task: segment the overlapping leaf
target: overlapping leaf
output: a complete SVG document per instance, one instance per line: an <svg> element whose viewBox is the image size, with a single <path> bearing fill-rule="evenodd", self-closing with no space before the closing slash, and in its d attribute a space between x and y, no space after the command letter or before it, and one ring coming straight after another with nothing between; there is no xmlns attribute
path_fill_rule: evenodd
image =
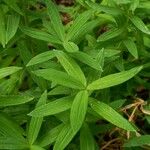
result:
<svg viewBox="0 0 150 150"><path fill-rule="evenodd" d="M30 144L32 145L35 141L37 137L41 127L43 121L43 117L32 117L29 125L28 134L28 139ZM41 96L36 106L36 108L37 108L45 104L47 99L47 92L45 91Z"/></svg>
<svg viewBox="0 0 150 150"><path fill-rule="evenodd" d="M59 99L53 101L38 107L33 110L29 115L37 117L41 117L45 116L52 115L62 112L69 109L70 108L71 108L73 97L71 96L67 96L69 97L63 97Z"/></svg>
<svg viewBox="0 0 150 150"><path fill-rule="evenodd" d="M124 118L118 113L108 105L104 103L97 100L91 99L90 100L90 105L93 110L105 119L111 123L123 129L130 131L135 131L134 127Z"/></svg>
<svg viewBox="0 0 150 150"><path fill-rule="evenodd" d="M72 126L73 131L78 131L81 127L84 121L87 109L88 103L88 93L85 89L85 91L82 91L78 92L75 98L71 107L70 118L71 124L71 128Z"/></svg>
<svg viewBox="0 0 150 150"><path fill-rule="evenodd" d="M92 82L92 83L88 85L87 89L90 90L95 90L102 89L114 86L122 83L130 79L136 75L143 67L139 66L141 67L136 67L129 70L118 73L112 74L101 78L97 80Z"/></svg>
<svg viewBox="0 0 150 150"><path fill-rule="evenodd" d="M86 85L86 80L84 74L78 64L69 56L63 52L59 51L55 51L56 56L61 64L69 75L80 81L85 87Z"/></svg>
<svg viewBox="0 0 150 150"><path fill-rule="evenodd" d="M81 89L85 87L84 86L82 83L71 76L67 74L64 72L53 69L39 69L41 70L37 70L33 72L34 74L47 80L52 81L58 84L68 87L77 89Z"/></svg>

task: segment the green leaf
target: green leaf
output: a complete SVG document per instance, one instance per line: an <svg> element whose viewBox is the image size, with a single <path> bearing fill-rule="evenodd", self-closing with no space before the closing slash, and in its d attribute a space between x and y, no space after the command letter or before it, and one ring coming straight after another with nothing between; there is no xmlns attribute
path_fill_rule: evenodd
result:
<svg viewBox="0 0 150 150"><path fill-rule="evenodd" d="M131 0L130 11L131 9L133 13L139 5L140 4L140 0L133 0L132 2Z"/></svg>
<svg viewBox="0 0 150 150"><path fill-rule="evenodd" d="M72 101L73 97L71 96L67 96L69 97L63 97L59 99L53 101L43 105L36 108L30 113L28 114L31 116L38 117L42 117L50 115L53 115L64 111L69 109L70 107L71 109Z"/></svg>
<svg viewBox="0 0 150 150"><path fill-rule="evenodd" d="M15 137L0 137L0 149L5 150L6 149L15 150L19 150L24 149L22 150L27 149L29 148L29 146L27 142L18 141L20 140L13 138Z"/></svg>
<svg viewBox="0 0 150 150"><path fill-rule="evenodd" d="M79 51L79 50L78 46L74 43L69 41L64 41L63 45L66 51L70 53L74 53L78 51Z"/></svg>
<svg viewBox="0 0 150 150"><path fill-rule="evenodd" d="M31 146L35 141L38 136L38 134L40 130L43 120L43 117L32 117L29 125L28 134L28 139ZM37 108L45 104L47 99L47 92L45 91L41 96L36 106L36 108Z"/></svg>
<svg viewBox="0 0 150 150"><path fill-rule="evenodd" d="M26 94L20 94L18 95L1 95L0 98L0 107L3 107L10 106L23 104L31 101L35 98L34 97Z"/></svg>
<svg viewBox="0 0 150 150"><path fill-rule="evenodd" d="M18 124L15 123L9 118L5 115L1 113L0 114L0 134L1 132L3 136L8 138L12 138L16 141L26 143L24 137L22 136L24 132L23 131L18 125Z"/></svg>
<svg viewBox="0 0 150 150"><path fill-rule="evenodd" d="M101 25L105 23L105 22L106 21L102 20L96 19L98 20L92 20L85 23L82 27L81 29L80 27L80 31L79 29L77 33L76 31L76 34L72 36L71 41L72 41L78 44L79 42L80 44L80 41L84 39L86 34L87 34L93 31L94 28Z"/></svg>
<svg viewBox="0 0 150 150"><path fill-rule="evenodd" d="M53 35L47 33L41 30L36 29L28 27L23 26L20 28L22 32L23 32L27 35L33 38L41 40L48 42L54 43L57 44L61 44L61 41L58 39Z"/></svg>
<svg viewBox="0 0 150 150"><path fill-rule="evenodd" d="M4 2L11 8L15 11L21 15L24 15L23 11L20 9L16 3L16 0L5 0Z"/></svg>
<svg viewBox="0 0 150 150"><path fill-rule="evenodd" d="M22 69L21 67L12 66L10 67L1 68L0 71L0 79L4 78L5 77L17 72Z"/></svg>
<svg viewBox="0 0 150 150"><path fill-rule="evenodd" d="M80 135L80 150L95 150L95 142L92 134L87 124L83 124L85 125L81 128Z"/></svg>
<svg viewBox="0 0 150 150"><path fill-rule="evenodd" d="M109 75L108 75L97 80L92 82L92 83L88 85L87 89L90 90L95 90L102 89L114 86L122 83L130 79L136 75L143 67L141 65L140 67L136 67L126 71L122 71L122 72Z"/></svg>
<svg viewBox="0 0 150 150"><path fill-rule="evenodd" d="M37 144L41 146L44 147L51 144L56 141L56 139L58 135L62 129L64 125L62 124L59 125L45 133L43 136L41 136L37 143L39 143Z"/></svg>
<svg viewBox="0 0 150 150"><path fill-rule="evenodd" d="M47 150L37 145L31 145L30 150Z"/></svg>
<svg viewBox="0 0 150 150"><path fill-rule="evenodd" d="M69 29L67 34L67 38L66 36L67 40L72 40L73 37L77 35L75 34L78 34L80 31L82 27L90 18L92 14L92 12L93 11L90 10L86 11L78 16L75 20L72 25Z"/></svg>
<svg viewBox="0 0 150 150"><path fill-rule="evenodd" d="M70 89L66 87L60 86L58 86L56 87L50 91L49 90L48 95L56 95L67 94L67 95L71 93L71 89Z"/></svg>
<svg viewBox="0 0 150 150"><path fill-rule="evenodd" d="M41 70L37 70L33 72L34 74L43 78L47 80L52 81L58 84L68 87L78 89L83 89L84 87L79 81L74 78L70 76L64 72L53 69L39 69Z"/></svg>
<svg viewBox="0 0 150 150"><path fill-rule="evenodd" d="M116 8L107 6L105 5L100 5L96 3L94 3L90 1L86 1L87 4L95 11L100 12L104 12L108 14L116 16L117 15L121 15L122 13L121 9Z"/></svg>
<svg viewBox="0 0 150 150"><path fill-rule="evenodd" d="M64 27L63 27L60 16L58 10L56 6L52 1L46 0L46 2L49 18L50 16L51 23L53 28L57 34L61 41L64 41L65 35Z"/></svg>
<svg viewBox="0 0 150 150"><path fill-rule="evenodd" d="M81 52L79 52L72 54L73 57L85 64L97 70L102 70L102 69L99 63L89 55L85 53L80 51Z"/></svg>
<svg viewBox="0 0 150 150"><path fill-rule="evenodd" d="M17 31L19 24L20 17L17 15L9 15L7 19L7 24L6 35L6 39L5 43L7 44L12 37L14 36Z"/></svg>
<svg viewBox="0 0 150 150"><path fill-rule="evenodd" d="M73 132L73 131L70 125L71 124L65 124L61 131L60 132L58 136L54 145L54 150L64 150L67 145L68 145L75 135L77 133Z"/></svg>
<svg viewBox="0 0 150 150"><path fill-rule="evenodd" d="M6 32L5 29L5 23L4 14L2 10L0 8L0 42L2 45L4 49L5 45L5 37L6 39L5 35L6 37L5 32Z"/></svg>
<svg viewBox="0 0 150 150"><path fill-rule="evenodd" d="M41 53L37 55L30 60L26 66L30 66L40 64L38 63L42 63L51 59L55 57L55 55L53 51L47 51L42 53Z"/></svg>
<svg viewBox="0 0 150 150"><path fill-rule="evenodd" d="M117 112L112 108L108 105L104 103L97 100L92 99L91 98L89 102L91 107L91 108L102 117L111 123L119 127L120 128L130 131L135 131L135 130L131 124Z"/></svg>
<svg viewBox="0 0 150 150"><path fill-rule="evenodd" d="M144 33L149 34L150 36L150 31L144 23L139 17L135 16L134 15L131 19L132 23L141 31Z"/></svg>
<svg viewBox="0 0 150 150"><path fill-rule="evenodd" d="M69 75L75 78L75 79L80 81L85 87L86 85L86 80L84 74L78 64L68 55L61 51L55 51L56 56L61 64Z"/></svg>
<svg viewBox="0 0 150 150"><path fill-rule="evenodd" d="M128 50L131 54L131 55L137 59L138 59L138 53L136 45L132 39L126 39L128 40L124 40L123 42L125 46L126 46Z"/></svg>
<svg viewBox="0 0 150 150"><path fill-rule="evenodd" d="M114 38L122 34L123 32L123 28L118 28L120 29L117 28L113 28L115 29L112 29L104 33L98 37L97 41L99 42L103 42Z"/></svg>
<svg viewBox="0 0 150 150"><path fill-rule="evenodd" d="M131 3L131 0L113 0L118 4L116 5L125 4Z"/></svg>
<svg viewBox="0 0 150 150"><path fill-rule="evenodd" d="M135 147L139 146L150 145L150 135L143 135L141 136L132 138L127 141L128 142L124 144L124 147Z"/></svg>
<svg viewBox="0 0 150 150"><path fill-rule="evenodd" d="M70 117L71 125L71 126L74 132L75 130L75 132L78 131L80 129L84 121L87 110L88 104L88 92L85 90L83 91L78 92L74 99L73 103L71 107Z"/></svg>

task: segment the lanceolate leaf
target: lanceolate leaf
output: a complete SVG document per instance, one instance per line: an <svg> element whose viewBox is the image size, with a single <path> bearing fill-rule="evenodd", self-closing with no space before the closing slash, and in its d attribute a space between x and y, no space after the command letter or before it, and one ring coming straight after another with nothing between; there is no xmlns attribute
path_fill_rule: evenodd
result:
<svg viewBox="0 0 150 150"><path fill-rule="evenodd" d="M6 37L6 42L5 40L6 45L9 41L15 34L18 28L19 24L20 17L17 15L9 15L7 21Z"/></svg>
<svg viewBox="0 0 150 150"><path fill-rule="evenodd" d="M138 53L136 45L132 39L126 39L128 40L124 40L124 43L128 50L131 54L132 56L133 54L133 58L134 56L137 60L138 56Z"/></svg>
<svg viewBox="0 0 150 150"><path fill-rule="evenodd" d="M42 117L50 115L53 115L64 111L69 109L70 108L71 108L73 97L71 96L67 96L69 97L64 97L53 101L38 107L33 110L29 115L32 116L38 117Z"/></svg>
<svg viewBox="0 0 150 150"><path fill-rule="evenodd" d="M78 46L74 43L69 41L64 41L63 45L66 51L70 53L74 53L78 51L79 51L79 50Z"/></svg>
<svg viewBox="0 0 150 150"><path fill-rule="evenodd" d="M73 24L69 29L67 35L67 40L72 40L73 37L77 35L75 34L78 34L78 31L79 33L82 27L88 20L91 16L92 15L92 11L90 10L88 11L86 11L78 16L75 20Z"/></svg>
<svg viewBox="0 0 150 150"><path fill-rule="evenodd" d="M44 147L51 144L56 141L56 139L62 129L64 125L62 124L59 125L49 131L39 138L38 143L38 145L42 146L43 147Z"/></svg>
<svg viewBox="0 0 150 150"><path fill-rule="evenodd" d="M16 2L16 0L5 0L4 2L11 8L15 11L21 15L25 14L24 13L19 7Z"/></svg>
<svg viewBox="0 0 150 150"><path fill-rule="evenodd" d="M23 25L21 28L22 32L23 32L27 35L33 38L41 40L48 42L59 44L61 44L61 41L55 37L55 36L45 32L41 30L31 28L27 27L23 27Z"/></svg>
<svg viewBox="0 0 150 150"><path fill-rule="evenodd" d="M108 105L104 103L97 100L91 99L90 98L90 102L89 100L91 108L102 117L111 123L123 129L130 131L135 131L135 130L131 124L118 113L112 108Z"/></svg>
<svg viewBox="0 0 150 150"><path fill-rule="evenodd" d="M15 123L9 118L5 115L0 113L0 133L2 133L5 138L6 136L9 140L9 138L13 138L15 140L19 142L23 142L24 144L25 140L23 136L22 137L23 133L23 130Z"/></svg>
<svg viewBox="0 0 150 150"><path fill-rule="evenodd" d="M38 76L42 77L47 80L52 81L58 84L72 88L79 89L85 88L84 87L84 85L80 82L74 78L64 72L53 69L39 69L41 70L37 70L32 73L36 74Z"/></svg>
<svg viewBox="0 0 150 150"><path fill-rule="evenodd" d="M29 125L28 136L29 143L32 145L35 141L37 137L41 127L43 121L43 117L32 117ZM45 91L41 96L36 106L36 108L37 108L45 104L47 99L47 92Z"/></svg>
<svg viewBox="0 0 150 150"><path fill-rule="evenodd" d="M132 23L141 31L144 33L149 34L150 36L150 31L144 23L139 17L135 16L131 18Z"/></svg>
<svg viewBox="0 0 150 150"><path fill-rule="evenodd" d="M0 42L4 48L5 46L5 37L6 39L5 34L5 24L4 13L0 8Z"/></svg>
<svg viewBox="0 0 150 150"><path fill-rule="evenodd" d="M67 145L68 145L75 135L76 134L72 129L69 123L67 125L66 123L60 132L58 136L54 145L54 150L64 150Z"/></svg>
<svg viewBox="0 0 150 150"><path fill-rule="evenodd" d="M27 65L28 66L36 65L37 64L42 63L51 59L55 57L55 55L53 51L47 51L42 53L41 53L37 55L30 60Z"/></svg>
<svg viewBox="0 0 150 150"><path fill-rule="evenodd" d="M147 145L150 145L150 135L143 135L141 136L132 138L127 141L128 142L124 144L124 147L135 147Z"/></svg>
<svg viewBox="0 0 150 150"><path fill-rule="evenodd" d="M114 15L118 15L122 14L122 11L120 9L107 6L103 5L99 5L90 1L86 1L87 4L94 10L100 12L104 12L108 14Z"/></svg>
<svg viewBox="0 0 150 150"><path fill-rule="evenodd" d="M56 95L67 94L67 96L70 92L71 94L71 89L63 86L58 86L56 87L50 91L49 90L48 95Z"/></svg>
<svg viewBox="0 0 150 150"><path fill-rule="evenodd" d="M79 52L72 54L73 57L87 65L97 70L102 70L101 66L100 66L99 62L94 59L89 55L83 52Z"/></svg>
<svg viewBox="0 0 150 150"><path fill-rule="evenodd" d="M104 33L98 37L97 41L100 42L106 41L116 37L120 35L121 35L122 31L123 33L123 28L118 28L120 29L116 28L115 29L111 29L111 30Z"/></svg>
<svg viewBox="0 0 150 150"><path fill-rule="evenodd" d="M69 75L75 78L81 82L82 82L83 85L86 86L86 80L84 75L78 64L69 56L68 55L61 51L55 51L57 57L59 61Z"/></svg>
<svg viewBox="0 0 150 150"><path fill-rule="evenodd" d="M11 66L12 67L8 67L2 68L0 70L0 79L1 79L14 73L22 69L21 67Z"/></svg>
<svg viewBox="0 0 150 150"><path fill-rule="evenodd" d="M74 132L75 130L75 132L78 131L80 129L84 121L87 109L88 103L88 92L86 90L78 92L75 98L71 107L71 111L70 116L71 126Z"/></svg>
<svg viewBox="0 0 150 150"><path fill-rule="evenodd" d="M31 101L35 98L34 97L26 94L19 94L17 95L8 95L0 96L0 107L3 107L16 105L23 104Z"/></svg>
<svg viewBox="0 0 150 150"><path fill-rule="evenodd" d="M20 140L13 138L15 137L7 137L3 136L5 137L0 137L0 149L3 150L7 149L12 150L19 150L17 149L22 150L30 148L29 147L28 143L26 141L22 142L24 141L18 141Z"/></svg>
<svg viewBox="0 0 150 150"><path fill-rule="evenodd" d="M83 124L85 125L81 128L80 135L80 150L95 150L95 142L92 134L87 124Z"/></svg>
<svg viewBox="0 0 150 150"><path fill-rule="evenodd" d="M30 150L47 150L37 145L32 145L30 148Z"/></svg>
<svg viewBox="0 0 150 150"><path fill-rule="evenodd" d="M52 25L55 31L60 39L60 40L64 41L65 34L63 25L62 24L60 16L58 10L56 6L52 1L46 0L47 10L48 8L48 14L50 18L51 22Z"/></svg>
<svg viewBox="0 0 150 150"><path fill-rule="evenodd" d="M108 75L97 80L92 82L92 83L88 85L87 89L90 90L95 90L102 89L114 86L122 83L130 79L136 75L143 67L139 66L141 67L136 67L129 70L118 73L113 74L109 75Z"/></svg>

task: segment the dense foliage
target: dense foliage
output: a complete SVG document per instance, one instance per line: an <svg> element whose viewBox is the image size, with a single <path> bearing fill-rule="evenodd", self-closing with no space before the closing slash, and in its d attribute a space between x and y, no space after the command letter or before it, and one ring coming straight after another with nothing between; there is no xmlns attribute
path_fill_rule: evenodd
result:
<svg viewBox="0 0 150 150"><path fill-rule="evenodd" d="M28 150L85 150L120 150L118 149L133 150L150 149L150 108L149 103L150 97L149 93L150 87L150 0L75 0L13 0L0 0L0 104L0 149L19 150L23 149Z"/></svg>

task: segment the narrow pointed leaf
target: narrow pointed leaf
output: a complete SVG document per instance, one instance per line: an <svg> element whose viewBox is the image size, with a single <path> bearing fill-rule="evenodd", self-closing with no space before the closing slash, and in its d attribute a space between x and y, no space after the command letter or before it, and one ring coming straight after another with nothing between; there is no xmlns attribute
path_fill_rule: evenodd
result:
<svg viewBox="0 0 150 150"><path fill-rule="evenodd" d="M128 50L131 54L131 55L137 59L138 59L138 53L136 45L132 39L126 39L128 40L124 40L123 42L125 46L126 46Z"/></svg>
<svg viewBox="0 0 150 150"><path fill-rule="evenodd" d="M67 35L67 40L72 40L73 37L77 35L75 34L78 34L78 31L79 33L82 27L88 20L91 16L92 15L92 11L90 10L88 11L86 11L78 16L75 20L73 24L69 29Z"/></svg>
<svg viewBox="0 0 150 150"><path fill-rule="evenodd" d="M57 34L57 35L60 39L62 42L64 40L65 34L64 28L62 24L61 20L57 7L52 1L46 0L47 9L49 17L50 17L51 23L54 29Z"/></svg>
<svg viewBox="0 0 150 150"><path fill-rule="evenodd" d="M30 60L27 65L28 66L36 65L37 64L42 63L51 59L55 57L55 55L53 51L47 51L42 53L41 53L37 55Z"/></svg>
<svg viewBox="0 0 150 150"><path fill-rule="evenodd" d="M11 8L15 11L21 15L25 15L24 14L23 12L17 4L15 0L5 0L4 2Z"/></svg>
<svg viewBox="0 0 150 150"><path fill-rule="evenodd" d="M60 132L58 136L54 145L54 150L64 150L67 145L68 145L75 135L77 133L73 132L73 131L70 125L71 124L68 124L64 125L64 126Z"/></svg>
<svg viewBox="0 0 150 150"><path fill-rule="evenodd" d="M88 103L88 93L85 89L85 91L81 91L77 93L76 97L75 97L72 105L71 108L70 116L71 126L74 131L78 131L81 127L84 121L87 109Z"/></svg>
<svg viewBox="0 0 150 150"><path fill-rule="evenodd" d="M144 33L149 34L150 36L150 31L144 23L139 17L135 16L131 18L132 23L141 31Z"/></svg>
<svg viewBox="0 0 150 150"><path fill-rule="evenodd" d="M44 147L51 144L56 141L56 139L62 129L64 125L62 124L59 125L52 129L42 136L40 138L38 141L38 145L42 146L43 147Z"/></svg>
<svg viewBox="0 0 150 150"><path fill-rule="evenodd" d="M69 75L80 81L85 87L86 85L86 80L84 75L81 69L77 63L69 56L63 52L61 51L55 51L57 57L59 61Z"/></svg>
<svg viewBox="0 0 150 150"><path fill-rule="evenodd" d="M111 30L104 33L98 37L97 41L99 42L103 42L109 40L118 36L122 34L123 30L123 28L118 28L120 29L116 28L115 29L111 29Z"/></svg>
<svg viewBox="0 0 150 150"><path fill-rule="evenodd" d="M35 141L38 136L38 134L40 130L43 120L43 117L32 117L30 123L28 133L28 139L30 144L32 145ZM41 96L36 106L36 108L37 108L45 104L47 99L47 92L45 91Z"/></svg>
<svg viewBox="0 0 150 150"><path fill-rule="evenodd" d="M113 74L109 75L108 75L97 80L92 82L92 83L88 85L87 89L90 90L95 90L102 89L114 86L122 83L130 79L136 75L143 67L141 65L140 67L136 67L129 70L118 73Z"/></svg>
<svg viewBox="0 0 150 150"><path fill-rule="evenodd" d="M124 147L135 147L147 145L150 145L150 135L143 135L141 136L132 138L127 141L128 142L124 144Z"/></svg>
<svg viewBox="0 0 150 150"><path fill-rule="evenodd" d="M36 29L28 27L22 26L21 29L22 33L23 32L27 35L33 38L41 40L48 42L59 44L61 43L60 40L55 37L55 36L45 32L41 30Z"/></svg>
<svg viewBox="0 0 150 150"><path fill-rule="evenodd" d="M37 145L31 145L30 150L47 150Z"/></svg>
<svg viewBox="0 0 150 150"><path fill-rule="evenodd" d="M92 109L102 117L111 123L115 125L120 128L130 131L135 131L134 127L124 118L121 115L108 105L104 103L97 100L91 99L90 100L90 105Z"/></svg>
<svg viewBox="0 0 150 150"><path fill-rule="evenodd" d="M100 63L99 65L98 62L89 55L83 52L78 52L71 55L73 56L73 57L85 64L97 70L102 70L101 65L100 67Z"/></svg>
<svg viewBox="0 0 150 150"><path fill-rule="evenodd" d="M14 150L18 149L17 150L19 149L20 150L28 149L29 147L28 143L27 142L19 141L19 140L12 137L0 137L0 149L5 150L5 149Z"/></svg>
<svg viewBox="0 0 150 150"><path fill-rule="evenodd" d="M67 94L67 95L71 93L71 89L63 86L58 86L56 87L50 91L49 90L48 95L56 95Z"/></svg>
<svg viewBox="0 0 150 150"><path fill-rule="evenodd" d="M26 94L20 94L18 95L1 95L0 98L0 107L3 107L10 106L23 104L31 101L35 98L34 97Z"/></svg>
<svg viewBox="0 0 150 150"><path fill-rule="evenodd" d="M20 17L17 15L10 15L9 17L8 15L7 24L6 35L6 39L5 43L7 44L9 41L15 34L18 28L19 24Z"/></svg>
<svg viewBox="0 0 150 150"><path fill-rule="evenodd" d="M18 125L5 115L1 113L0 114L0 133L2 133L4 137L5 137L9 138L8 137L12 138L16 141L17 140L19 142L25 142L25 140L23 136L21 135L23 135L23 131Z"/></svg>
<svg viewBox="0 0 150 150"><path fill-rule="evenodd" d="M82 128L81 127L80 136L80 150L95 150L95 142L92 134L87 124L84 124Z"/></svg>
<svg viewBox="0 0 150 150"><path fill-rule="evenodd" d="M6 33L5 28L5 23L4 14L2 10L0 10L0 42L4 48L5 46L5 37L6 39L5 35L5 31Z"/></svg>
<svg viewBox="0 0 150 150"><path fill-rule="evenodd" d="M47 80L52 81L58 84L68 87L77 89L81 89L84 88L84 87L81 82L80 82L74 78L68 75L67 73L53 69L39 69L41 70L37 70L32 73L37 74L35 75L39 76Z"/></svg>
<svg viewBox="0 0 150 150"><path fill-rule="evenodd" d="M21 67L12 66L10 67L1 68L0 71L0 79L4 78L5 77L17 72L22 69Z"/></svg>
<svg viewBox="0 0 150 150"><path fill-rule="evenodd" d="M64 47L66 51L70 53L74 53L78 51L79 51L79 50L78 46L74 43L69 41L65 41L63 44Z"/></svg>
<svg viewBox="0 0 150 150"><path fill-rule="evenodd" d="M73 97L69 96L68 97L64 97L53 101L38 107L33 110L29 115L32 116L38 117L42 117L50 115L53 115L64 111L69 109L70 107L71 109L72 101Z"/></svg>

